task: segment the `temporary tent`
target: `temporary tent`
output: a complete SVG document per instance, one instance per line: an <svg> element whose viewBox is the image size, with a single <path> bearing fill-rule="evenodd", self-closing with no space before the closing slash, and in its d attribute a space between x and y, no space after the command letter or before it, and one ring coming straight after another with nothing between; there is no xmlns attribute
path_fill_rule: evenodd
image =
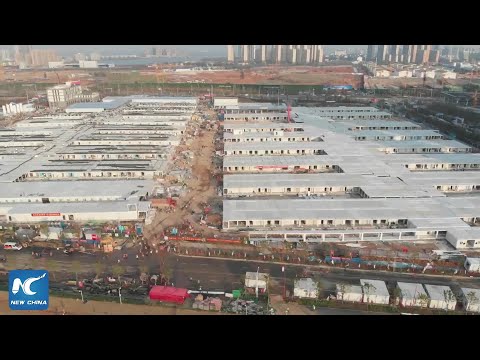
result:
<svg viewBox="0 0 480 360"><path fill-rule="evenodd" d="M183 304L186 299L189 298L188 290L186 289L173 287L163 286L153 286L149 294L150 300L154 300L159 301L179 304Z"/></svg>

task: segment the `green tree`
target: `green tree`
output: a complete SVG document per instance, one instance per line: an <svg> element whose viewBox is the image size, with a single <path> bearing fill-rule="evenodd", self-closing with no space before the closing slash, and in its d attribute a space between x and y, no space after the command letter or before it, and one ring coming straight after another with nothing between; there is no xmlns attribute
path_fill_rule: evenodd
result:
<svg viewBox="0 0 480 360"><path fill-rule="evenodd" d="M394 305L399 306L401 299L402 295L403 295L401 290L397 285L393 290Z"/></svg>
<svg viewBox="0 0 480 360"><path fill-rule="evenodd" d="M139 265L140 275L140 280L143 284L144 283L148 281L149 267L145 264L141 264Z"/></svg>
<svg viewBox="0 0 480 360"><path fill-rule="evenodd" d="M162 277L166 280L168 286L168 283L170 283L170 281L173 275L173 272L171 268L169 267L165 267L163 271Z"/></svg>
<svg viewBox="0 0 480 360"><path fill-rule="evenodd" d="M443 295L444 295L444 299L446 303L445 308L445 309L447 312L449 308L448 307L450 303L454 301L456 302L456 298L454 293L453 293L451 289L447 289L449 290L444 290Z"/></svg>
<svg viewBox="0 0 480 360"><path fill-rule="evenodd" d="M71 267L72 272L75 274L77 283L78 283L78 275L82 269L81 266L80 262L77 260L76 260L72 262Z"/></svg>
<svg viewBox="0 0 480 360"><path fill-rule="evenodd" d="M322 287L321 281L317 281L316 285L317 287L317 295L318 299L321 299L322 297L323 289L323 285Z"/></svg>
<svg viewBox="0 0 480 360"><path fill-rule="evenodd" d="M100 278L103 273L104 275L105 269L105 264L100 262L96 262L95 265L95 272L96 278Z"/></svg>
<svg viewBox="0 0 480 360"><path fill-rule="evenodd" d="M125 273L125 269L120 265L114 265L112 268L112 272L115 278L117 278L120 284L120 276L124 274Z"/></svg>
<svg viewBox="0 0 480 360"><path fill-rule="evenodd" d="M418 295L417 299L421 307L426 307L428 305L429 299L428 295L423 293L422 293Z"/></svg>
<svg viewBox="0 0 480 360"><path fill-rule="evenodd" d="M343 304L344 302L344 298L345 292L349 291L350 287L350 286L344 283L340 283L338 287L340 291L341 295L341 300Z"/></svg>
<svg viewBox="0 0 480 360"><path fill-rule="evenodd" d="M471 308L473 306L478 304L479 303L479 299L474 291L471 291L466 294L466 298L468 302L465 310L466 310L467 313Z"/></svg>
<svg viewBox="0 0 480 360"><path fill-rule="evenodd" d="M47 259L46 262L46 267L47 269L53 277L53 278L56 282L56 272L58 271L59 267L59 265L55 260L51 259Z"/></svg>
<svg viewBox="0 0 480 360"><path fill-rule="evenodd" d="M376 289L376 288L373 284L366 282L365 282L363 286L363 291L366 296L366 300L367 310L368 312L370 300L370 295L374 293Z"/></svg>

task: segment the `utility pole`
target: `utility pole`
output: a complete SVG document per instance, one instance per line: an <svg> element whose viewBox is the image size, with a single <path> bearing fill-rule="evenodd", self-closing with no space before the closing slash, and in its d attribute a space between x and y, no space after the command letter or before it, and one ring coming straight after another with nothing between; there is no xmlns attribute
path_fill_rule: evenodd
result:
<svg viewBox="0 0 480 360"><path fill-rule="evenodd" d="M258 297L258 289L259 273L259 267L257 267L256 282L256 287L255 289L257 299Z"/></svg>

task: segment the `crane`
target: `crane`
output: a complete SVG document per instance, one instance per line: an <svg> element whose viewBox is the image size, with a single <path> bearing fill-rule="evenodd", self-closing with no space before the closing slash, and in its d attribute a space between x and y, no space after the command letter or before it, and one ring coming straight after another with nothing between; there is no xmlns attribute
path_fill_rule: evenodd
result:
<svg viewBox="0 0 480 360"><path fill-rule="evenodd" d="M60 78L57 72L55 70L54 72L57 78L58 84L62 83L60 82Z"/></svg>

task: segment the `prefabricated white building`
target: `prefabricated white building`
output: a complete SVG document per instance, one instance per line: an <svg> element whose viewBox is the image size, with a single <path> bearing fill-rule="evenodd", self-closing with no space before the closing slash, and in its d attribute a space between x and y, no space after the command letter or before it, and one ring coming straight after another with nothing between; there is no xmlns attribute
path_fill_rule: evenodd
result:
<svg viewBox="0 0 480 360"><path fill-rule="evenodd" d="M480 272L480 258L475 258L467 257L464 264L465 268L468 272Z"/></svg>
<svg viewBox="0 0 480 360"><path fill-rule="evenodd" d="M356 302L360 303L363 302L363 295L362 286L357 285L341 284L336 284L336 296L337 300L345 301L350 302Z"/></svg>
<svg viewBox="0 0 480 360"><path fill-rule="evenodd" d="M300 298L310 298L314 299L318 298L318 291L317 282L310 278L303 278L295 280L294 287L294 296Z"/></svg>
<svg viewBox="0 0 480 360"><path fill-rule="evenodd" d="M365 302L379 304L389 304L390 296L388 290L384 281L378 280L365 279L361 279L360 282L362 286L364 295L363 300Z"/></svg>
<svg viewBox="0 0 480 360"><path fill-rule="evenodd" d="M266 291L267 287L268 278L268 274L264 273L250 272L246 272L245 283L245 287L248 288L254 288L258 287L261 290Z"/></svg>
<svg viewBox="0 0 480 360"><path fill-rule="evenodd" d="M214 100L214 109L223 109L227 106L237 106L238 104L238 98L234 97L215 97Z"/></svg>
<svg viewBox="0 0 480 360"><path fill-rule="evenodd" d="M410 307L414 306L419 307L427 307L429 302L428 295L423 288L422 284L418 283L412 283L398 282L396 287L400 289L400 304L405 307Z"/></svg>
<svg viewBox="0 0 480 360"><path fill-rule="evenodd" d="M468 288L461 288L462 294L463 299L462 300L464 307L465 311L476 312L480 312L480 289Z"/></svg>
<svg viewBox="0 0 480 360"><path fill-rule="evenodd" d="M457 302L454 294L451 289L447 286L435 285L431 285L425 284L424 286L427 293L430 299L429 308L436 309L451 310L455 310Z"/></svg>

